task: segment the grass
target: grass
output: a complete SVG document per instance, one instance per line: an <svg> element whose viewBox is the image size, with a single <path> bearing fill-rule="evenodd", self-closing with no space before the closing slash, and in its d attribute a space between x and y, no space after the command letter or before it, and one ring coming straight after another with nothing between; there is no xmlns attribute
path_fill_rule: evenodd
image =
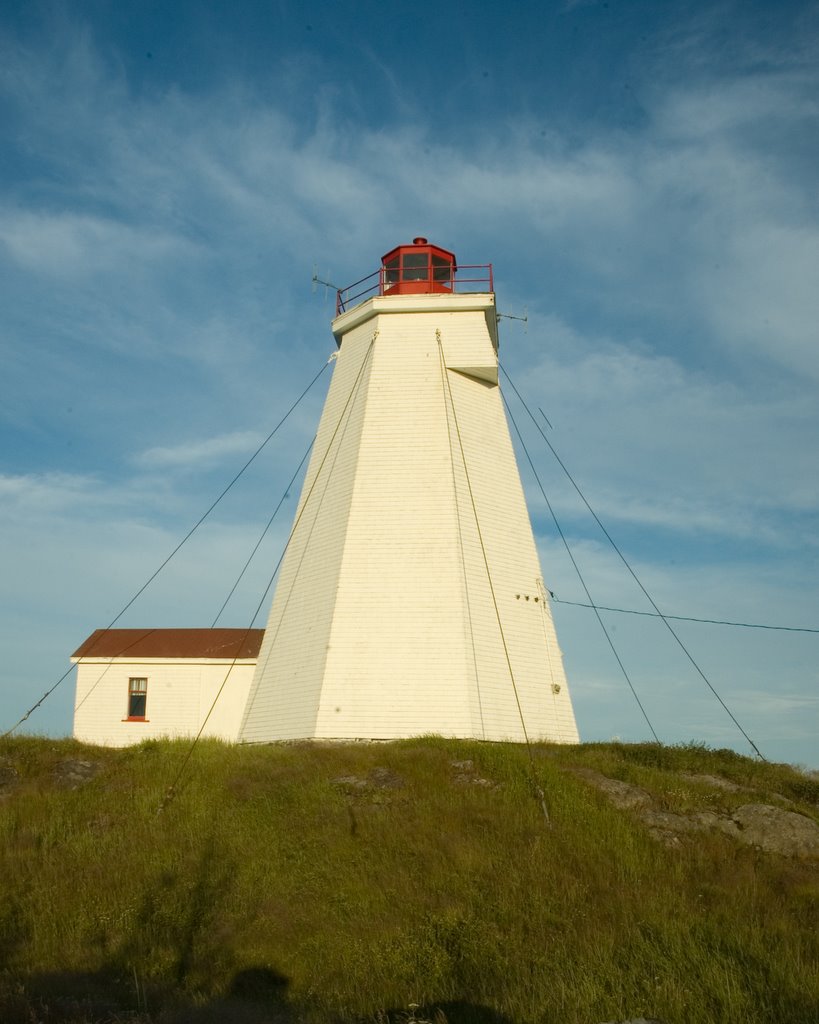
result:
<svg viewBox="0 0 819 1024"><path fill-rule="evenodd" d="M12 765L19 779L0 799L0 1019L9 1024L66 1021L214 1022L419 1020L583 1024L643 1016L681 1024L811 1024L819 1018L819 872L815 863L765 855L720 834L696 833L672 849L653 840L635 817L614 807L569 768L586 767L643 787L667 810L730 809L744 802L773 802L817 818L819 783L796 771L701 747L606 744L535 748L536 772L547 797L551 828L534 798L530 763L520 746L425 738L388 744L234 746L200 743L171 802L158 810L189 749L185 743L153 742L122 750L86 747L72 741L12 737L0 743L0 767ZM91 761L101 766L94 779L72 790L56 782L54 767L69 758ZM458 781L452 762L467 760L489 785ZM744 789L719 790L685 775L716 774Z"/></svg>

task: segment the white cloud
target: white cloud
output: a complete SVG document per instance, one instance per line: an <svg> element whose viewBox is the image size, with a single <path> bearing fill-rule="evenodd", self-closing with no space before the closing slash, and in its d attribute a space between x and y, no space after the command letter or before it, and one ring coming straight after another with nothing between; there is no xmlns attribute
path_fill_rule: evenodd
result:
<svg viewBox="0 0 819 1024"><path fill-rule="evenodd" d="M648 123L630 134L593 134L571 148L556 136L542 147L521 122L491 146L483 141L470 152L430 140L420 130L356 131L356 145L327 117L302 141L289 114L238 90L201 101L177 92L156 95L121 113L129 98L121 87L114 88L83 37L77 59L62 62L61 74L84 69L62 98L75 133L92 142L96 157L93 177L80 183L87 201L114 204L120 224L91 215L21 213L5 227L4 236L19 260L64 270L113 264L129 270L157 261L173 275L215 235L237 249L258 247L309 263L329 251L355 260L368 246L376 259L385 229L409 219L450 224L457 231L480 212L483 236L513 234L521 246L517 255L534 285L543 250L563 250L568 267L581 268L603 303L616 314L639 308L673 319L692 316L708 328L711 344L741 346L737 359L754 351L799 372L818 372L812 328L815 316L812 270L819 241L815 212L807 206L808 186L795 184L761 144L772 122L808 125L817 112L806 96L806 82L791 74L725 82L710 89L672 87L652 98ZM78 178L86 172L75 145L58 136L56 147L49 123L50 160ZM26 68L26 97L43 97L54 70L33 59Z"/></svg>
<svg viewBox="0 0 819 1024"><path fill-rule="evenodd" d="M660 124L668 137L699 144L714 142L721 144L729 137L739 138L746 145L757 136L760 124L769 130L783 122L809 122L819 115L815 92L815 71L799 70L786 66L771 73L758 76L744 75L713 77L701 85L694 81L684 89L677 87L663 93L659 103Z"/></svg>
<svg viewBox="0 0 819 1024"><path fill-rule="evenodd" d="M41 212L16 212L7 208L0 212L0 239L7 247L14 261L31 272L45 272L68 278L103 274L116 268L117 273L141 273L141 268L172 257L178 260L191 258L193 248L190 243L152 227L127 225L98 217L63 212L52 215Z"/></svg>
<svg viewBox="0 0 819 1024"><path fill-rule="evenodd" d="M701 271L700 288L703 304L720 335L735 345L740 359L752 349L774 362L782 362L798 373L805 373L819 380L819 349L816 343L816 325L819 321L819 228L761 223L737 231L724 265Z"/></svg>
<svg viewBox="0 0 819 1024"><path fill-rule="evenodd" d="M511 373L541 428L604 523L624 522L664 528L687 535L703 534L781 546L816 546L808 523L799 530L792 517L815 514L819 504L819 481L814 471L814 451L803 439L817 435L817 408L809 395L749 391L735 381L724 381L689 370L672 358L607 338L585 337L551 317L540 325L536 316L530 326L545 352L529 344L520 352L524 369ZM563 516L583 512L582 502L555 463L509 386L504 390L552 502ZM532 486L534 508L542 506ZM552 427L540 417L542 408Z"/></svg>
<svg viewBox="0 0 819 1024"><path fill-rule="evenodd" d="M4 518L11 519L13 515L27 517L33 514L50 514L67 511L87 503L92 496L97 501L101 490L100 482L91 476L54 472L40 474L0 475L0 507Z"/></svg>
<svg viewBox="0 0 819 1024"><path fill-rule="evenodd" d="M136 465L146 468L177 467L182 468L186 467L193 468L205 462L217 462L228 456L252 453L259 445L263 438L249 432L234 432L197 441L193 441L172 446L157 446L140 453L133 459Z"/></svg>

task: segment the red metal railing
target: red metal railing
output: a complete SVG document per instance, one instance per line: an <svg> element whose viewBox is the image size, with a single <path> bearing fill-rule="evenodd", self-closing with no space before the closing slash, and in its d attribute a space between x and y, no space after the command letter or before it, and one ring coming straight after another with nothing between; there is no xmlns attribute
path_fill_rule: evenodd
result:
<svg viewBox="0 0 819 1024"><path fill-rule="evenodd" d="M388 295L394 285L386 282L386 269L383 265L379 270L337 291L336 315L343 313L374 295ZM493 292L493 271L492 264L458 266L453 278L447 280L453 293ZM440 294L446 289L430 288L430 293Z"/></svg>

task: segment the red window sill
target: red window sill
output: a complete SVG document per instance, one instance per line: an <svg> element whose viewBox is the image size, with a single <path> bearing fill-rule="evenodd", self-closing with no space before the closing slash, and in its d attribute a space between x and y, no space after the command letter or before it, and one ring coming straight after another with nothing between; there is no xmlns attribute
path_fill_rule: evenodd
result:
<svg viewBox="0 0 819 1024"><path fill-rule="evenodd" d="M150 720L144 717L129 717L120 721L127 722L149 722Z"/></svg>

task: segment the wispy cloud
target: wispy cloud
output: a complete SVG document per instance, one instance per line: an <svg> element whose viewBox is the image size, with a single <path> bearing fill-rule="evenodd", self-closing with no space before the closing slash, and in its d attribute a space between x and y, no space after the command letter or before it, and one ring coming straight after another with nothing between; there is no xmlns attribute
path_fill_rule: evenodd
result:
<svg viewBox="0 0 819 1024"><path fill-rule="evenodd" d="M536 143L514 120L497 144L455 149L405 126L391 133L357 130L355 147L348 146L344 127L321 121L305 141L286 112L237 91L205 100L170 92L132 104L121 82L111 90L110 74L80 37L77 57L59 64L64 86L61 104L47 106L55 119L67 120L95 153L95 170L89 181L73 140L43 123L41 139L49 138L49 161L72 175L91 207L103 204L117 211L115 218L24 210L8 220L3 235L16 259L45 268L69 270L160 265L174 274L214 238L272 253L272 242L306 262L323 250L345 251L353 261L391 224L399 224L411 207L419 220L462 227L480 208L485 239L512 234L528 275L538 266L537 251L560 250L570 266L598 276L599 298L618 314L638 306L672 320L683 309L710 332L712 343L730 345L801 372L819 373L812 331L816 313L812 284L819 234L807 177L800 182L769 156L772 132L803 134L817 121L803 73L724 81L707 91L671 84L665 93L647 97L648 121L629 134L597 132L573 147L558 138ZM51 88L56 70L41 58L28 61L22 86L12 87L13 99L27 110ZM446 188L428 188L431 181L446 182Z"/></svg>
<svg viewBox="0 0 819 1024"><path fill-rule="evenodd" d="M0 211L0 241L6 245L13 260L30 272L52 274L66 278L106 274L115 268L117 273L141 273L141 268L166 260L172 255L176 259L190 258L193 245L178 236L166 234L154 227L129 225L114 220L62 212L55 214L28 211L19 213L7 209Z"/></svg>
<svg viewBox="0 0 819 1024"><path fill-rule="evenodd" d="M23 475L0 475L0 504L4 517L21 514L26 516L32 513L52 513L58 511L65 511L87 502L92 495L97 501L102 489L98 480L92 477L58 472Z"/></svg>
<svg viewBox="0 0 819 1024"><path fill-rule="evenodd" d="M524 362L529 364L516 380L541 429L567 465L596 511L608 522L628 522L692 535L703 534L784 546L814 545L811 521L819 507L819 482L813 470L813 453L802 440L817 433L816 409L809 392L794 394L744 388L739 381L709 377L671 357L604 337L584 336L552 317L533 327L545 352L527 343ZM556 508L574 518L584 507L510 391L511 411L524 434ZM536 494L531 498L536 509L541 504ZM796 521L807 516L800 529Z"/></svg>
<svg viewBox="0 0 819 1024"><path fill-rule="evenodd" d="M134 460L135 464L144 468L174 467L181 468L188 467L192 468L221 460L226 456L250 453L259 445L261 439L256 435L249 432L228 434L172 446L154 447L138 454Z"/></svg>

